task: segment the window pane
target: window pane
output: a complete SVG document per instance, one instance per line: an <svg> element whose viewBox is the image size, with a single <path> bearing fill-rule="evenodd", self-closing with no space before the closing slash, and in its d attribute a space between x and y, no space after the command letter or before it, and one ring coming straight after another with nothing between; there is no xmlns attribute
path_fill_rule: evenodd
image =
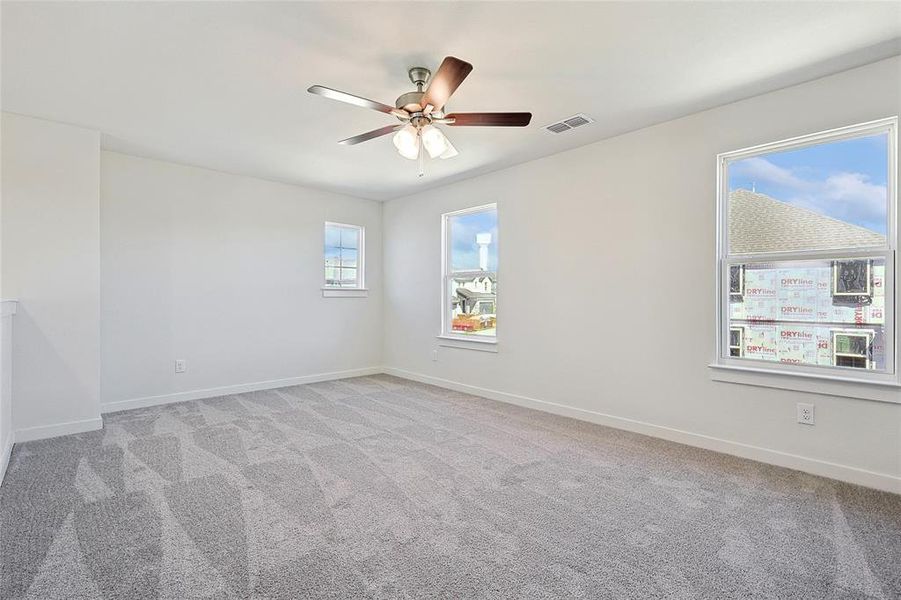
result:
<svg viewBox="0 0 901 600"><path fill-rule="evenodd" d="M729 253L742 253L849 248L884 246L886 242L888 195L889 137L887 132L855 138L828 142L800 148L763 154L730 162L727 167L729 198Z"/></svg>
<svg viewBox="0 0 901 600"><path fill-rule="evenodd" d="M340 232L341 240L341 248L351 248L355 249L358 248L358 239L359 231L355 228L341 228Z"/></svg>
<svg viewBox="0 0 901 600"><path fill-rule="evenodd" d="M331 266L325 266L325 281L326 285L339 285L339 269Z"/></svg>
<svg viewBox="0 0 901 600"><path fill-rule="evenodd" d="M751 359L788 363L885 370L885 261L880 258L852 260L814 260L747 263L743 265L744 293L737 297L730 293L729 310L730 317L728 346L734 346L738 336L734 328L743 328L741 353L736 354L730 350L729 355Z"/></svg>
<svg viewBox="0 0 901 600"><path fill-rule="evenodd" d="M344 287L356 285L357 269L353 268L341 268L341 282Z"/></svg>
<svg viewBox="0 0 901 600"><path fill-rule="evenodd" d="M325 247L339 247L341 242L340 238L341 234L339 227L332 225L325 225Z"/></svg>
<svg viewBox="0 0 901 600"><path fill-rule="evenodd" d="M341 255L341 262L342 266L347 267L357 267L357 261L358 251L355 249L342 249L340 253Z"/></svg>
<svg viewBox="0 0 901 600"><path fill-rule="evenodd" d="M452 216L448 218L451 266L451 271L497 271L497 212L495 207L481 212Z"/></svg>
<svg viewBox="0 0 901 600"><path fill-rule="evenodd" d="M488 273L483 276L471 278L448 278L448 291L450 295L450 327L452 333L457 334L492 337L496 335L496 318L497 280L496 273Z"/></svg>
<svg viewBox="0 0 901 600"><path fill-rule="evenodd" d="M851 367L861 369L867 369L867 360L864 358L854 357L836 356L836 366Z"/></svg>

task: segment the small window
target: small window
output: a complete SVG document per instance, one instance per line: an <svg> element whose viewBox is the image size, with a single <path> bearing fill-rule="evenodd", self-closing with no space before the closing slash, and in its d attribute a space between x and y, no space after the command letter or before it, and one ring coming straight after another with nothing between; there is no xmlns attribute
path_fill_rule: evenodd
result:
<svg viewBox="0 0 901 600"><path fill-rule="evenodd" d="M872 297L872 260L852 260L850 261L837 261L833 263L832 286L832 296L837 297Z"/></svg>
<svg viewBox="0 0 901 600"><path fill-rule="evenodd" d="M872 345L875 333L871 331L834 331L833 336L833 366L861 369L873 369L872 352Z"/></svg>
<svg viewBox="0 0 901 600"><path fill-rule="evenodd" d="M729 355L732 357L739 357L743 356L744 328L742 327L731 327L729 335Z"/></svg>
<svg viewBox="0 0 901 600"><path fill-rule="evenodd" d="M841 377L846 369L867 370L872 381L898 383L894 352L895 332L893 315L895 310L894 281L897 242L895 164L896 118L891 118L720 155L719 228L718 365L742 367L758 360L756 368L770 371Z"/></svg>
<svg viewBox="0 0 901 600"><path fill-rule="evenodd" d="M743 301L744 291L744 265L732 265L730 268L730 284L729 293L731 302L739 302Z"/></svg>
<svg viewBox="0 0 901 600"><path fill-rule="evenodd" d="M326 222L325 227L324 262L326 288L355 289L364 289L364 268L363 264L364 234L363 227L352 225Z"/></svg>
<svg viewBox="0 0 901 600"><path fill-rule="evenodd" d="M496 205L493 204L442 215L445 250L442 302L442 335L488 341L496 340L497 316L497 298L498 230Z"/></svg>

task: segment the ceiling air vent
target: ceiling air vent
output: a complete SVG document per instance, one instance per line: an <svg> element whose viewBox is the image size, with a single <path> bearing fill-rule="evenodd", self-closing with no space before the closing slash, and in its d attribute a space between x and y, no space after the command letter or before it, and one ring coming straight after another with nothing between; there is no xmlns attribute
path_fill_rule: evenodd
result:
<svg viewBox="0 0 901 600"><path fill-rule="evenodd" d="M567 131L571 129L571 127L562 122L558 122L553 124L546 127L546 129L554 133L561 133Z"/></svg>
<svg viewBox="0 0 901 600"><path fill-rule="evenodd" d="M545 127L545 129L553 133L562 133L570 130L593 122L594 120L586 115L582 114L578 114Z"/></svg>

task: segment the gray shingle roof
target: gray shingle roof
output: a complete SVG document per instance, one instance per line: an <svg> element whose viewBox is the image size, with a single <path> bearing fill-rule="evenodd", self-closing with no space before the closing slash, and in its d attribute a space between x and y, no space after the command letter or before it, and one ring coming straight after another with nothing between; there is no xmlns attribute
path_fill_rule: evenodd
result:
<svg viewBox="0 0 901 600"><path fill-rule="evenodd" d="M885 245L885 236L867 229L828 217L815 212L779 201L765 195L741 189L730 193L729 235L730 253L748 253L840 248L852 248Z"/></svg>

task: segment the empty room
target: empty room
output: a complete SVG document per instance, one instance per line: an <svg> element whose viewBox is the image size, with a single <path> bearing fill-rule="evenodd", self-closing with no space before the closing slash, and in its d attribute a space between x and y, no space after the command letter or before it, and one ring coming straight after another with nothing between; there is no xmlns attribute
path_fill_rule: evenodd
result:
<svg viewBox="0 0 901 600"><path fill-rule="evenodd" d="M733 2L31 2L0 1L0 596L3 600L384 599L900 599L901 595L901 388L898 129L901 112L901 0L873 2Z"/></svg>

